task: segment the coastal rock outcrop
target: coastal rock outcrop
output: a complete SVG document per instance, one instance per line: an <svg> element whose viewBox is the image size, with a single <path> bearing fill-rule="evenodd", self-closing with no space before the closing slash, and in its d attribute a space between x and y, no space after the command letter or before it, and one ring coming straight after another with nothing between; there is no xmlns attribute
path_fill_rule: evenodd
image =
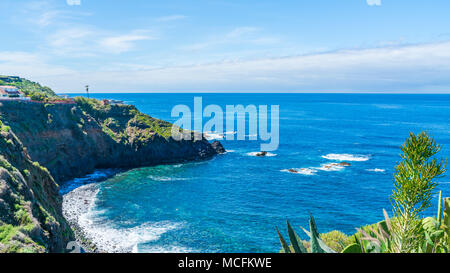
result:
<svg viewBox="0 0 450 273"><path fill-rule="evenodd" d="M106 105L95 99L76 98L73 103L52 103L5 100L0 102L0 252L64 252L67 243L74 240L74 234L62 213L62 203L58 183L82 176L99 168L129 168L207 159L226 150L220 143L211 144L203 137L199 140L186 140L176 141L171 136L172 124L141 113L133 105Z"/></svg>
<svg viewBox="0 0 450 273"><path fill-rule="evenodd" d="M38 162L33 162L29 156L26 149L10 128L0 122L0 230L0 252L25 252L29 253L50 252L63 252L68 242L74 240L74 235L62 214L62 197L58 194L59 188L46 168L41 166Z"/></svg>
<svg viewBox="0 0 450 273"><path fill-rule="evenodd" d="M76 98L76 104L53 104L29 103L16 101L4 102L0 106L0 113L2 121L9 125L27 149L31 158L47 168L57 182L63 182L73 178L82 176L98 168L128 168L206 159L224 151L222 145L217 144L211 145L204 137L200 140L186 140L176 141L171 136L172 124L141 113L132 105L104 105L95 99Z"/></svg>
<svg viewBox="0 0 450 273"><path fill-rule="evenodd" d="M218 141L214 141L211 145L212 145L212 147L218 154L222 154L226 153L226 151L222 144Z"/></svg>
<svg viewBox="0 0 450 273"><path fill-rule="evenodd" d="M265 157L268 153L266 151L262 151L258 153L255 155L258 157Z"/></svg>

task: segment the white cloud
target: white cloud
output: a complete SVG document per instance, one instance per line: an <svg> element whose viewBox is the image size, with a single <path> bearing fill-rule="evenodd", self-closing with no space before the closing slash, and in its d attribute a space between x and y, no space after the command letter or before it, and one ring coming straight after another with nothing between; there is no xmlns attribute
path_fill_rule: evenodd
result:
<svg viewBox="0 0 450 273"><path fill-rule="evenodd" d="M292 92L296 91L305 92L413 92L421 91L430 92L446 89L450 91L450 42L355 50L344 50L335 52L280 58L263 59L250 61L228 62L177 67L166 67L142 70L99 71L86 73L82 72L50 79L52 83L57 89L66 90L80 90L79 81L88 82L96 86L96 91L120 92L124 90L128 92L165 91L197 92L208 91L250 92L279 91Z"/></svg>
<svg viewBox="0 0 450 273"><path fill-rule="evenodd" d="M101 47L106 50L113 53L121 53L132 50L134 47L134 42L156 39L154 37L146 35L136 34L126 34L128 35L123 35L108 37L101 40L100 43Z"/></svg>
<svg viewBox="0 0 450 273"><path fill-rule="evenodd" d="M185 50L200 50L216 46L234 44L241 44L239 45L247 44L258 45L267 44L271 44L279 42L277 38L260 35L261 30L260 28L247 26L245 27L238 27L228 32L221 35L216 35L205 40L205 41L184 46L180 47Z"/></svg>
<svg viewBox="0 0 450 273"><path fill-rule="evenodd" d="M38 26L43 27L47 26L53 23L54 20L61 14L60 12L55 10L50 10L52 11L47 11L42 13L36 18L34 18L34 24L35 22Z"/></svg>
<svg viewBox="0 0 450 273"><path fill-rule="evenodd" d="M104 30L92 28L87 26L82 27L71 27L61 29L49 35L47 38L49 48L48 52L56 55L70 57L83 57L101 54L117 54L127 52L135 49L135 43L139 41L152 40L157 38L149 35L147 30L134 30L127 33L114 35Z"/></svg>
<svg viewBox="0 0 450 273"><path fill-rule="evenodd" d="M48 1L36 1L26 2L16 8L19 10L11 15L12 20L20 24L24 25L32 31L36 31L41 29L68 24L68 23L72 24L77 21L81 21L87 16L93 15L90 13L77 11L57 8L54 4L54 2ZM40 28L36 29L36 26Z"/></svg>
<svg viewBox="0 0 450 273"><path fill-rule="evenodd" d="M380 6L382 5L381 0L366 0L367 4L370 6Z"/></svg>
<svg viewBox="0 0 450 273"><path fill-rule="evenodd" d="M94 30L87 27L69 27L60 29L51 34L47 36L47 41L49 48L48 53L64 56L76 57L89 56L95 54L95 43L98 32Z"/></svg>
<svg viewBox="0 0 450 273"><path fill-rule="evenodd" d="M0 74L7 75L16 75L33 79L37 79L45 77L60 75L64 75L66 76L76 72L72 70L62 66L50 64L46 58L42 55L37 53L32 53L16 51L8 51L6 52L0 52Z"/></svg>

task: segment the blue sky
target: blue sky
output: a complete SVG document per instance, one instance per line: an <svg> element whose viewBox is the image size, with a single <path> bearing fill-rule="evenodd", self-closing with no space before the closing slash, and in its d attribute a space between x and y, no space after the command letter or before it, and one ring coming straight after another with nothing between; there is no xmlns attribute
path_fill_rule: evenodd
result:
<svg viewBox="0 0 450 273"><path fill-rule="evenodd" d="M23 76L50 86L59 92L80 92L87 83L94 92L367 92L450 93L450 1L446 0L354 0L274 1L259 0L181 1L159 1L137 0L124 1L104 0L1 0L0 5L3 42L0 43L0 74Z"/></svg>

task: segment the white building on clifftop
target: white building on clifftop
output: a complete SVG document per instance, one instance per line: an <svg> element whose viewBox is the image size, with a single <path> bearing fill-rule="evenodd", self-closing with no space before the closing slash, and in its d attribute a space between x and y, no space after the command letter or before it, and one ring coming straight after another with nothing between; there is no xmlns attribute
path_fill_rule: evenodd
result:
<svg viewBox="0 0 450 273"><path fill-rule="evenodd" d="M28 100L31 98L26 97L25 94L16 87L14 86L0 86L0 99L9 99L7 100L13 99L24 100Z"/></svg>

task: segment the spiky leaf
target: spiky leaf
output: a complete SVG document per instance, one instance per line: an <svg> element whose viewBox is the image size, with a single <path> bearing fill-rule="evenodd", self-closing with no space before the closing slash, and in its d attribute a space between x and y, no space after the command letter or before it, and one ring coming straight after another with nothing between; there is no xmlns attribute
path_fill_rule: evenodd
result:
<svg viewBox="0 0 450 273"><path fill-rule="evenodd" d="M279 231L278 228L276 228L279 238L281 244L284 251L284 253L291 253L291 252L288 245L283 237Z"/></svg>
<svg viewBox="0 0 450 273"><path fill-rule="evenodd" d="M439 194L438 212L437 223L438 221L438 228L440 228L442 223L442 191L440 191Z"/></svg>
<svg viewBox="0 0 450 273"><path fill-rule="evenodd" d="M445 234L445 239L447 243L447 247L449 247L450 249L450 198L446 198L444 201L444 222L443 222Z"/></svg>
<svg viewBox="0 0 450 273"><path fill-rule="evenodd" d="M292 227L289 222L288 220L287 222L287 227L290 240L291 243L295 253L307 253L307 251L303 245L301 240Z"/></svg>

